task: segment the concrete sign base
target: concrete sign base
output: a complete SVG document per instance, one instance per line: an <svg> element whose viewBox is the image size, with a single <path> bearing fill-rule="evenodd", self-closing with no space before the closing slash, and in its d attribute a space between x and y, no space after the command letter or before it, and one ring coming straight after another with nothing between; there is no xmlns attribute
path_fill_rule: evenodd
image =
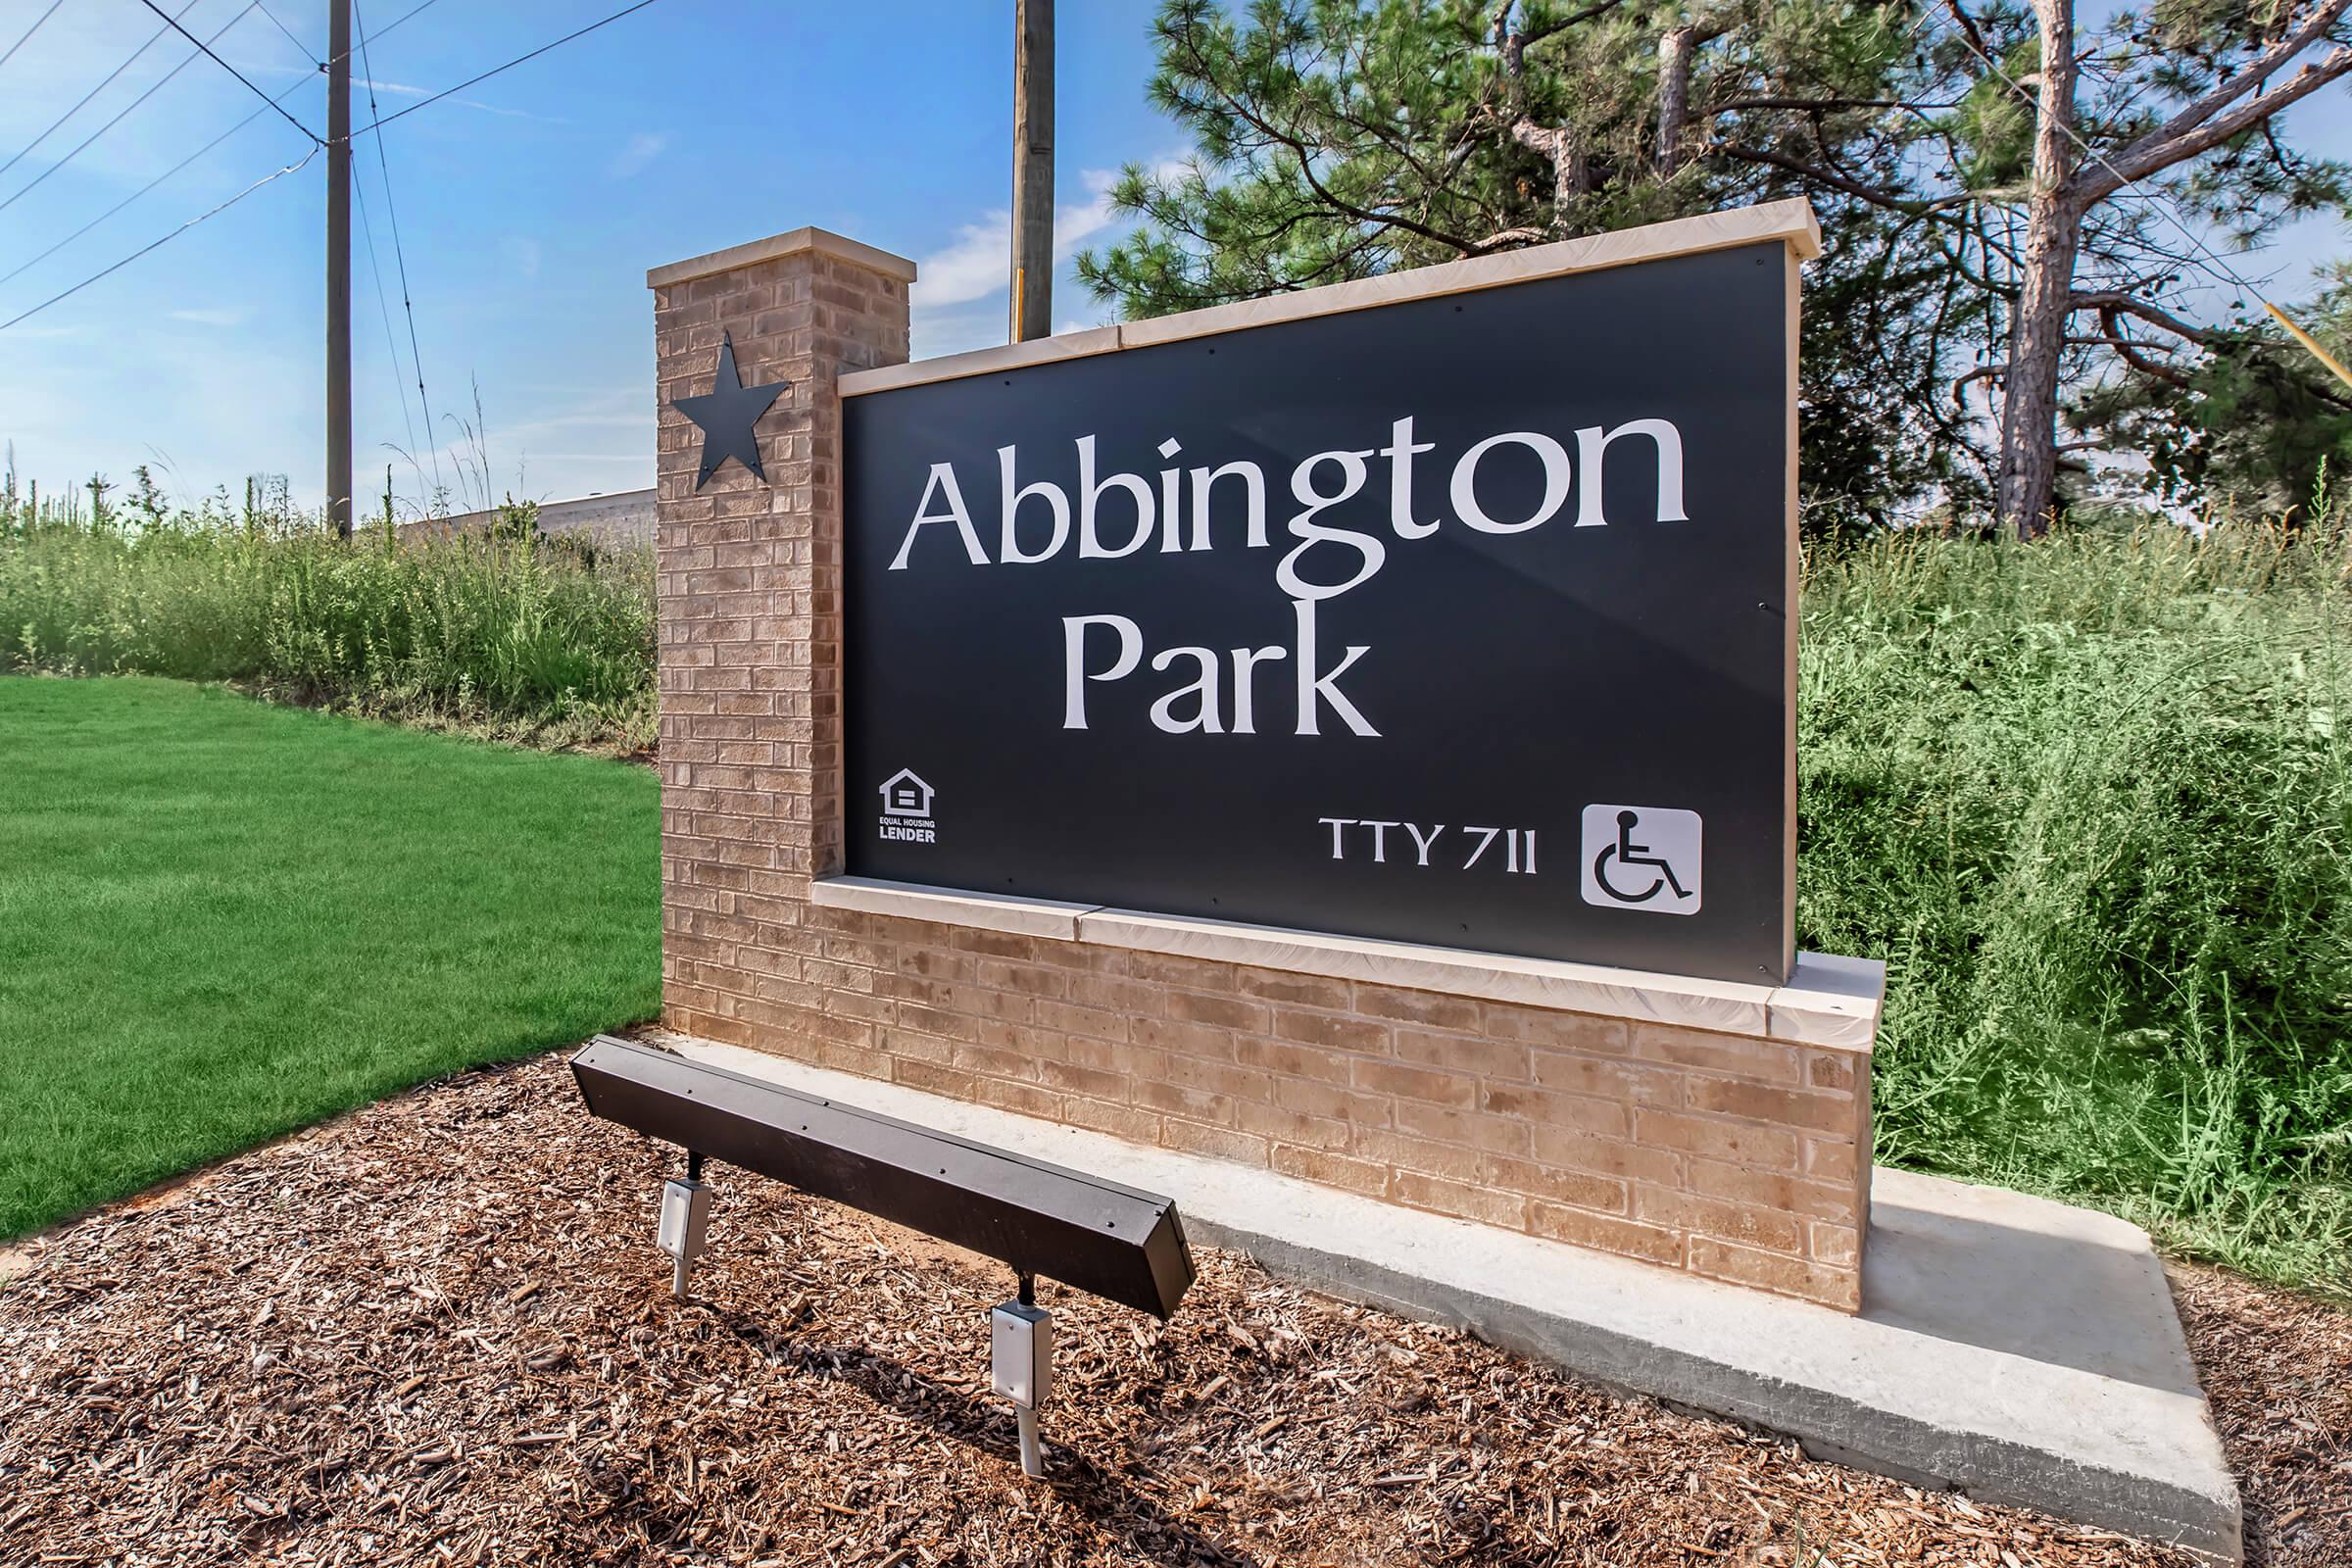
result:
<svg viewBox="0 0 2352 1568"><path fill-rule="evenodd" d="M1514 1232L1414 1210L1308 1182L718 1044L672 1037L667 1043L696 1058L1180 1199L1194 1240L1245 1251L1271 1270L1344 1298L1467 1329L1492 1343L1603 1382L1794 1436L1823 1458L2187 1547L2223 1563L2242 1560L2240 1501L2198 1384L2161 1267L2144 1232L2113 1217L2021 1195L1883 1169L1876 1172L1862 1312L1850 1315Z"/></svg>

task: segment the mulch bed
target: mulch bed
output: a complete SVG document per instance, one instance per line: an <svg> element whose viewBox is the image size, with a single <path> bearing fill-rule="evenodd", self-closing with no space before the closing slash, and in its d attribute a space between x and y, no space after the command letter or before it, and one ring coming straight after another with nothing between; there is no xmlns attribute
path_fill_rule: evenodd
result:
<svg viewBox="0 0 2352 1568"><path fill-rule="evenodd" d="M1170 1326L1045 1286L1060 1341L1046 1484L1021 1478L1009 1412L987 1394L985 1308L1011 1294L1004 1270L769 1183L724 1173L695 1302L676 1303L651 1236L663 1152L582 1113L558 1059L456 1078L237 1159L164 1195L88 1218L35 1244L0 1296L0 1562L308 1563L1346 1564L2186 1564L2170 1549L1810 1461L1790 1444L1589 1387L1463 1337L1283 1287L1240 1257L1200 1252L1201 1280ZM2344 1511L2352 1345L2343 1316L2202 1273L2182 1282L2217 1404L2280 1565L2352 1563Z"/></svg>
<svg viewBox="0 0 2352 1568"><path fill-rule="evenodd" d="M2176 1267L2172 1271L2175 1295L2230 1461L2239 1477L2247 1516L2248 1561L2252 1568L2352 1564L2352 1313L2212 1269Z"/></svg>

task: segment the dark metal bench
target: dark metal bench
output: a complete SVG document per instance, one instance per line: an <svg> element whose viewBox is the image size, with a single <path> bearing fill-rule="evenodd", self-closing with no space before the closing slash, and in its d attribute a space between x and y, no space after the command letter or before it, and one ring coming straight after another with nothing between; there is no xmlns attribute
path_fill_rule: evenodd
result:
<svg viewBox="0 0 2352 1568"><path fill-rule="evenodd" d="M616 1038L599 1036L572 1058L574 1076L590 1111L687 1150L772 1178L1004 1262L1023 1278L1040 1274L1162 1318L1172 1314L1195 1275L1173 1200Z"/></svg>
<svg viewBox="0 0 2352 1568"><path fill-rule="evenodd" d="M574 1077L590 1111L687 1150L687 1177L665 1184L660 1239L675 1260L674 1292L683 1298L694 1259L701 1251L710 1195L699 1179L708 1155L1008 1263L1018 1275L1018 1298L992 1310L993 1387L1015 1405L1023 1469L1033 1477L1045 1473L1037 1416L1051 1390L1052 1315L1035 1304L1032 1280L1041 1273L1108 1299L1167 1318L1195 1279L1193 1265L1173 1200L616 1038L599 1036L572 1058Z"/></svg>

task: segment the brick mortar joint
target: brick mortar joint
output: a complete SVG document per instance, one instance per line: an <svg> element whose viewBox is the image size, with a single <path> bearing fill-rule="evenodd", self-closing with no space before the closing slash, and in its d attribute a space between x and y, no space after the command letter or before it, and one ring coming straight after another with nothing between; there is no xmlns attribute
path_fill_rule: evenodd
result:
<svg viewBox="0 0 2352 1568"><path fill-rule="evenodd" d="M1026 943L1072 958L1021 957L1057 972L1151 988L1165 995L1229 1001L1265 1007L1269 1013L1517 1047L1533 1054L1607 1060L1631 1068L1683 1072L1695 1077L1821 1098L1857 1099L1871 1074L1869 1050L1740 1030L1586 1011L1572 1006L1489 997L1476 992L1407 985L1392 980L1350 979L1314 971L1268 968L1231 959L1157 953L1113 942L1015 933L903 915L861 912L862 918L904 928L932 926L952 934L945 944L915 933L879 933L876 939L945 953L982 952L954 946L954 932ZM1586 1019L1635 1032L1661 1032L1697 1037L1703 1050L1713 1040L1787 1053L1801 1068L1810 1057L1828 1057L1853 1072L1852 1084L1823 1083L1802 1072L1790 1081L1638 1052L1631 1043L1622 1051L1605 1052L1553 1041L1526 1039L1367 1008L1354 1000L1357 988L1553 1019ZM1269 977L1256 983L1268 989L1288 983L1343 989L1348 1001L1324 1002L1239 990L1225 970ZM1094 955L1129 954L1140 967L1195 967L1200 976L1182 979L1120 974L1098 967ZM815 739L795 744L838 745L840 722L837 714L794 721ZM807 792L809 799L837 805L843 798L839 763L817 770L827 787ZM843 837L840 821L795 818L810 839ZM1204 1024L1313 1047L1320 1042L1284 1036L1269 1028ZM768 792L721 788L717 793L755 797ZM801 896L782 899L805 909L819 907ZM688 766L724 768L735 764L693 763Z"/></svg>

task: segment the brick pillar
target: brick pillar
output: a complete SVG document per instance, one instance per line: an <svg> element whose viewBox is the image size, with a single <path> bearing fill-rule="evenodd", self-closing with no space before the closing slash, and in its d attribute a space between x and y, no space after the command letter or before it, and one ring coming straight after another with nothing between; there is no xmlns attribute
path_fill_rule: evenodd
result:
<svg viewBox="0 0 2352 1568"><path fill-rule="evenodd" d="M657 558L665 1020L706 1035L741 1040L748 1025L789 1026L820 994L798 970L817 943L803 927L809 879L841 868L839 624L842 558L840 372L906 361L913 263L815 228L803 229L653 270L658 391ZM756 426L766 483L731 461L696 489L704 432L672 406L677 397L710 392L723 334L731 338L742 384L792 383ZM743 968L757 965L759 997L743 997Z"/></svg>

